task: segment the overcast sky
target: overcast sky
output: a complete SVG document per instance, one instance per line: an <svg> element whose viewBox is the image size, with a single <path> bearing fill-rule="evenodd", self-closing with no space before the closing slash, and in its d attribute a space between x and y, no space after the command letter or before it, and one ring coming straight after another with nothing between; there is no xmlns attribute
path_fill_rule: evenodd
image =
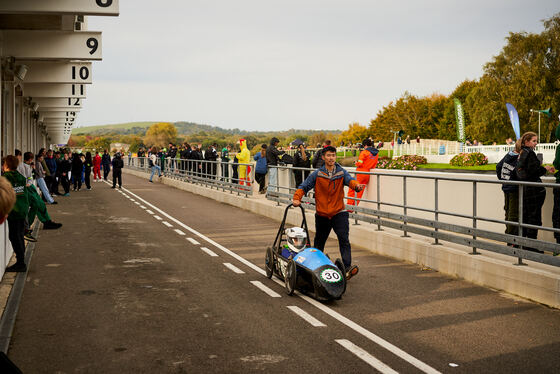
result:
<svg viewBox="0 0 560 374"><path fill-rule="evenodd" d="M543 28L541 21L560 11L558 0L457 1L445 0L404 1L318 0L235 0L160 0L120 0L120 17L89 17L89 29L103 31L103 61L94 63L92 85L87 88L87 99L77 121L80 126L139 121L188 121L244 130L319 129L345 129L351 121L367 125L381 108L407 91L422 96L437 92L448 95L464 79L475 79L481 77L483 64L501 51L509 31L541 32Z"/></svg>

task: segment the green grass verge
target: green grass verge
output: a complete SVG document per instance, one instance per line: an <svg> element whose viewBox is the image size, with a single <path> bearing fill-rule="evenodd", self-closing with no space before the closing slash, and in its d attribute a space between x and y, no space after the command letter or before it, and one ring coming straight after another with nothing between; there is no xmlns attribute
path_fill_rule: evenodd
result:
<svg viewBox="0 0 560 374"><path fill-rule="evenodd" d="M72 129L72 135L79 135L88 134L97 130L104 129L102 130L109 129L130 129L134 127L148 128L152 125L158 122L133 122L129 123L113 124L103 125L89 126L77 128Z"/></svg>
<svg viewBox="0 0 560 374"><path fill-rule="evenodd" d="M491 164L475 166L456 166L445 163L430 163L426 164L422 164L417 166L418 169L454 169L469 170L473 170L494 171L496 168L496 164Z"/></svg>

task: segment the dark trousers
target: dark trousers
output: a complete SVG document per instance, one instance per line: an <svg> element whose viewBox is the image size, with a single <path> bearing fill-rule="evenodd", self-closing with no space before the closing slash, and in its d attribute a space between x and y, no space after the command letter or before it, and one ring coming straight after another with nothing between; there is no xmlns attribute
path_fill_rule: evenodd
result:
<svg viewBox="0 0 560 374"><path fill-rule="evenodd" d="M320 216L316 213L315 215L316 235L314 241L314 247L324 252L324 247L332 228L336 234L339 242L339 247L343 263L346 268L351 267L351 246L349 240L349 212L343 211L330 218Z"/></svg>
<svg viewBox="0 0 560 374"><path fill-rule="evenodd" d="M294 177L295 181L295 188L297 188L302 184L303 180L307 178L309 176L310 172L310 171L297 170L293 170Z"/></svg>
<svg viewBox="0 0 560 374"><path fill-rule="evenodd" d="M50 177L50 183L46 182L48 183L49 193L50 191L51 195L55 195L59 194L59 189L58 191L59 184L59 180L57 180L61 177L58 177L54 176L56 177Z"/></svg>
<svg viewBox="0 0 560 374"><path fill-rule="evenodd" d="M519 191L514 191L512 192L504 192L504 201L505 219L506 221L517 222L519 221ZM505 234L518 235L518 226L511 224L506 225L506 229Z"/></svg>
<svg viewBox="0 0 560 374"><path fill-rule="evenodd" d="M9 235L9 239L12 245L18 264L24 264L25 262L24 255L25 257L25 248L24 235L25 219L14 219L8 218Z"/></svg>
<svg viewBox="0 0 560 374"><path fill-rule="evenodd" d="M70 187L70 183L67 175L63 176L60 176L60 183L62 184L64 191L64 193L69 193Z"/></svg>
<svg viewBox="0 0 560 374"><path fill-rule="evenodd" d="M108 165L103 165L104 180L106 181L109 173L110 171L110 166Z"/></svg>
<svg viewBox="0 0 560 374"><path fill-rule="evenodd" d="M91 177L90 179L91 173L91 168L87 168L85 169L85 173L84 177L86 186L89 190L91 187Z"/></svg>
<svg viewBox="0 0 560 374"><path fill-rule="evenodd" d="M79 171L72 171L73 186L74 190L77 190L81 189L82 183L81 172Z"/></svg>
<svg viewBox="0 0 560 374"><path fill-rule="evenodd" d="M260 192L264 191L266 187L265 183L265 179L266 175L267 174L255 173L255 179L259 185L259 192Z"/></svg>
<svg viewBox="0 0 560 374"><path fill-rule="evenodd" d="M118 184L120 188L122 185L122 173L121 169L115 169L114 167L113 172L113 187L115 187L118 180Z"/></svg>
<svg viewBox="0 0 560 374"><path fill-rule="evenodd" d="M554 199L554 203L553 208L552 219L553 227L556 228L560 229L560 188L555 188L553 189ZM560 243L560 233L555 232L554 235L555 238L557 243Z"/></svg>
<svg viewBox="0 0 560 374"><path fill-rule="evenodd" d="M542 226L542 208L546 196L546 192L544 188L525 188L523 200L523 223L539 226ZM526 237L536 239L539 230L530 228L523 228L523 236Z"/></svg>

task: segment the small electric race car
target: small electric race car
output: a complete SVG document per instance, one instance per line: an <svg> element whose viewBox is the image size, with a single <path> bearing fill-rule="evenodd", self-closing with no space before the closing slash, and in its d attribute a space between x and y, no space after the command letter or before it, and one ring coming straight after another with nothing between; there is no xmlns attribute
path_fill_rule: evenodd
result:
<svg viewBox="0 0 560 374"><path fill-rule="evenodd" d="M287 294L292 295L296 289L319 300L340 299L346 289L345 269L342 261L337 258L334 264L328 256L318 249L310 247L310 238L303 207L300 206L303 218L300 227L285 228L285 223L288 212L292 204L286 207L284 215L273 245L266 250L265 264L266 276L270 279L273 274L284 280Z"/></svg>

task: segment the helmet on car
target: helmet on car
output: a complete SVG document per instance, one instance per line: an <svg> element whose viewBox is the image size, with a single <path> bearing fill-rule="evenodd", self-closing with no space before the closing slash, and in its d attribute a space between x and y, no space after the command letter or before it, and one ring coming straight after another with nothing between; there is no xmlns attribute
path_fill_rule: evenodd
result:
<svg viewBox="0 0 560 374"><path fill-rule="evenodd" d="M295 252L299 252L305 248L307 243L307 235L304 229L300 227L294 227L285 230L287 238L287 242L290 249Z"/></svg>

